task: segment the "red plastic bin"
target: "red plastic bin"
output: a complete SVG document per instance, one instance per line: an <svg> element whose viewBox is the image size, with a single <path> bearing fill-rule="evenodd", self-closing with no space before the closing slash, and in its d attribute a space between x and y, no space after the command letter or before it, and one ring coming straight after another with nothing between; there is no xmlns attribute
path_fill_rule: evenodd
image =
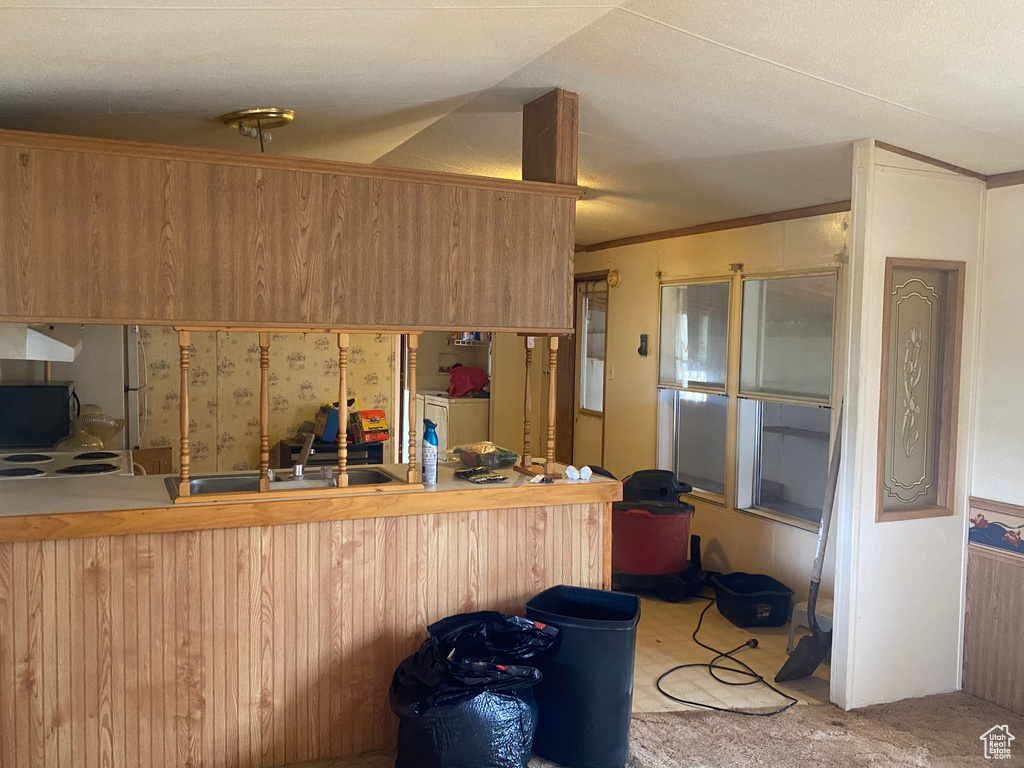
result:
<svg viewBox="0 0 1024 768"><path fill-rule="evenodd" d="M640 575L656 575L676 573L687 569L689 532L693 507L685 504L671 506L638 502L617 502L613 507L612 532L612 567L614 571Z"/></svg>

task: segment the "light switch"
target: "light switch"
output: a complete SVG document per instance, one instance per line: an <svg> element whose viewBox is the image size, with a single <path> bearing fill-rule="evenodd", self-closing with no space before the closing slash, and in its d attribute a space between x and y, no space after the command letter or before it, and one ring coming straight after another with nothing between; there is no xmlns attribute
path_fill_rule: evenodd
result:
<svg viewBox="0 0 1024 768"><path fill-rule="evenodd" d="M608 380L614 380L615 375L614 366L610 364L607 367L607 376Z"/></svg>

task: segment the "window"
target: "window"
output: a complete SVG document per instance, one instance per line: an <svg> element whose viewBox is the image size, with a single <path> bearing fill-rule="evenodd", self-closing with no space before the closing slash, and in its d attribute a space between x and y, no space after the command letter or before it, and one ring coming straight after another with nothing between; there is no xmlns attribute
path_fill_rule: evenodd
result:
<svg viewBox="0 0 1024 768"><path fill-rule="evenodd" d="M737 507L765 509L814 524L819 522L824 498L829 452L833 321L835 298L835 274L751 280L743 282L743 302L737 454Z"/></svg>
<svg viewBox="0 0 1024 768"><path fill-rule="evenodd" d="M659 379L660 386L707 389L724 392L727 354L727 330L729 291L728 281L666 286L662 286Z"/></svg>
<svg viewBox="0 0 1024 768"><path fill-rule="evenodd" d="M679 479L702 491L723 496L725 489L727 418L726 377L728 341L728 315L730 282L721 281L662 286L659 370L661 435L665 438L661 447L662 465L671 468Z"/></svg>
<svg viewBox="0 0 1024 768"><path fill-rule="evenodd" d="M740 487L737 494L737 507L766 509L784 516L793 517L816 525L820 519L827 477L830 430L830 408L753 400L741 400L739 406L739 445L738 450Z"/></svg>
<svg viewBox="0 0 1024 768"><path fill-rule="evenodd" d="M578 304L580 308L579 335L581 345L580 360L580 409L601 413L603 408L604 370L607 310L607 282L581 282L578 287Z"/></svg>
<svg viewBox="0 0 1024 768"><path fill-rule="evenodd" d="M835 275L816 276L743 281L742 356L740 394L762 398L781 397L829 404L832 351L832 334Z"/></svg>
<svg viewBox="0 0 1024 768"><path fill-rule="evenodd" d="M836 273L708 281L662 286L659 373L659 464L699 490L720 496L734 508L750 510L809 527L818 523L824 498L830 442L833 339ZM730 303L740 303L739 322L730 328ZM730 440L730 423L735 425L735 440Z"/></svg>
<svg viewBox="0 0 1024 768"><path fill-rule="evenodd" d="M679 480L689 484L696 489L720 496L725 492L727 417L727 396L675 390L661 389L659 403L663 421L662 434L671 436L662 452L667 454L665 467L673 470Z"/></svg>

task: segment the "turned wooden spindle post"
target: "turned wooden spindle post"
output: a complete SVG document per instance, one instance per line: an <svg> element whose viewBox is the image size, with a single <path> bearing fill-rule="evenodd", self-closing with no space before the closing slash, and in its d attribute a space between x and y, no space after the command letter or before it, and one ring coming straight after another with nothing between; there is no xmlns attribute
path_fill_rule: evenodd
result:
<svg viewBox="0 0 1024 768"><path fill-rule="evenodd" d="M190 496L189 470L190 466L189 440L190 426L189 403L189 360L190 332L186 330L178 330L180 380L179 399L180 455L179 461L180 466L178 492L179 496Z"/></svg>
<svg viewBox="0 0 1024 768"><path fill-rule="evenodd" d="M531 424L532 410L531 377L533 350L535 345L535 337L527 335L524 339L525 349L525 371L524 426L524 445L521 466L529 469L532 465L532 444Z"/></svg>
<svg viewBox="0 0 1024 768"><path fill-rule="evenodd" d="M555 450L555 427L557 392L556 380L557 374L557 361L558 337L552 336L549 340L549 370L548 395L548 417L545 474L555 474L554 454Z"/></svg>
<svg viewBox="0 0 1024 768"><path fill-rule="evenodd" d="M338 487L347 487L349 483L347 471L347 430L348 418L347 373L349 338L349 333L339 333L337 338L339 358L339 378L338 433L337 437L338 447Z"/></svg>
<svg viewBox="0 0 1024 768"><path fill-rule="evenodd" d="M260 360L260 432L259 489L261 493L270 491L269 466L269 354L270 332L259 332Z"/></svg>
<svg viewBox="0 0 1024 768"><path fill-rule="evenodd" d="M416 388L416 368L418 345L418 334L408 334L408 378L409 400L409 448L408 455L409 463L407 479L408 483L415 483L419 481L419 468L417 464L417 435Z"/></svg>

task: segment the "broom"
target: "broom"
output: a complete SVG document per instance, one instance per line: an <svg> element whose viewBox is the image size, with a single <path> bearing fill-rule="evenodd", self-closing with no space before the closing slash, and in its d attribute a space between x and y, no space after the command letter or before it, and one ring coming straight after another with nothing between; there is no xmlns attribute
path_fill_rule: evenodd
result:
<svg viewBox="0 0 1024 768"><path fill-rule="evenodd" d="M815 614L830 523L840 467L843 412L841 403L834 444L831 455L828 478L819 530L816 552L812 570L807 606L808 624L812 635L802 637L797 646L774 679L779 684L811 676L830 651L832 642L832 631L823 631L817 622Z"/></svg>

